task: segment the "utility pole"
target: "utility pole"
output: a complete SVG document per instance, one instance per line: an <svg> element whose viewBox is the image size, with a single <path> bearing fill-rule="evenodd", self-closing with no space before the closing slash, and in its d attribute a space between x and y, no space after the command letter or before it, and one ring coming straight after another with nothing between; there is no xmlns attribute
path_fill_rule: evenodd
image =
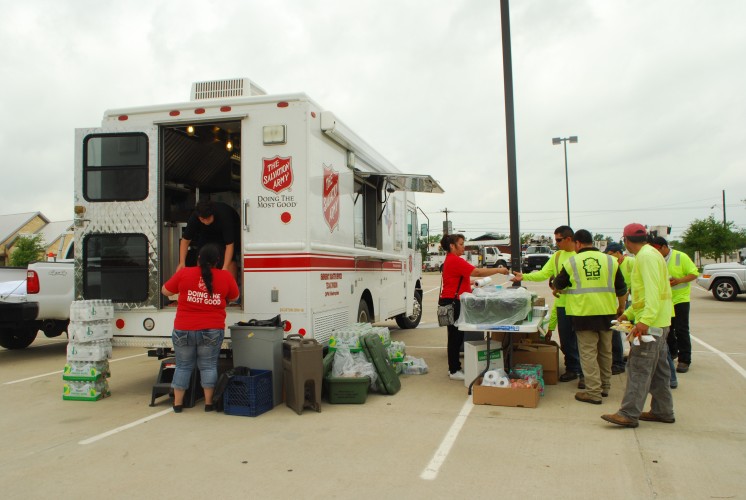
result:
<svg viewBox="0 0 746 500"><path fill-rule="evenodd" d="M726 205L725 190L722 190L722 195L723 215L723 222L725 228L727 226L726 215Z"/></svg>
<svg viewBox="0 0 746 500"><path fill-rule="evenodd" d="M445 208L446 209L442 210L445 214L445 221L443 225L443 232L444 236L450 234L451 232L451 227L448 218L449 209Z"/></svg>

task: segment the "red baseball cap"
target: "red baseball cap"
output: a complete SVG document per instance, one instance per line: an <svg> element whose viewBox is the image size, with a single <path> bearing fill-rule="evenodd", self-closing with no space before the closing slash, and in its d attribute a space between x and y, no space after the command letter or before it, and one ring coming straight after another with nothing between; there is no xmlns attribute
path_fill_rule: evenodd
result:
<svg viewBox="0 0 746 500"><path fill-rule="evenodd" d="M631 223L624 227L623 234L624 237L637 236L646 236L647 234L646 228L642 224L636 223Z"/></svg>

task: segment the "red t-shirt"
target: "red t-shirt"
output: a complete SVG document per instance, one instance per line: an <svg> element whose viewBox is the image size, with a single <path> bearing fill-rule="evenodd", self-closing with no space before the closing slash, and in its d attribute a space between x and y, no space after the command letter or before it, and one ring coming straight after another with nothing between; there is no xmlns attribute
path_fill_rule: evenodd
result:
<svg viewBox="0 0 746 500"><path fill-rule="evenodd" d="M182 330L225 329L225 323L227 299L236 299L239 295L239 290L235 280L230 272L218 269L212 269L213 283L213 293L211 297L201 277L201 269L197 267L186 267L179 270L164 286L168 291L179 294L174 329Z"/></svg>
<svg viewBox="0 0 746 500"><path fill-rule="evenodd" d="M456 293L456 289L459 283L459 279L463 277L459 291L459 296L463 293L471 291L470 276L475 267L464 259L452 253L447 253L443 266L442 277L443 283L440 298L453 298Z"/></svg>

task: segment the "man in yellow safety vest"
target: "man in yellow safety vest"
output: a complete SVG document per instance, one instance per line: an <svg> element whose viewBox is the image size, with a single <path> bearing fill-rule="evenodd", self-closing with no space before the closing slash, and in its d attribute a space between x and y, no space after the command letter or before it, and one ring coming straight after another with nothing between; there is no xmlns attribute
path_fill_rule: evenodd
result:
<svg viewBox="0 0 746 500"><path fill-rule="evenodd" d="M680 251L670 249L666 240L659 236L652 239L651 245L659 251L666 261L670 279L670 283L674 308L674 316L671 321L671 328L667 340L672 359L678 358L676 373L686 373L691 363L691 344L689 324L691 282L698 277L699 270L688 255Z"/></svg>
<svg viewBox="0 0 746 500"><path fill-rule="evenodd" d="M634 256L625 255L625 251L624 246L619 243L612 242L608 244L604 253L609 254L617 260L627 288L627 294L626 301L631 300L631 284L630 279L632 270L634 266ZM625 372L624 349L624 345L621 332L612 331L612 375L619 374Z"/></svg>
<svg viewBox="0 0 746 500"><path fill-rule="evenodd" d="M589 231L582 229L575 232L574 236L576 253L565 262L560 273L554 278L554 286L566 295L566 313L571 318L577 336L580 361L585 380L586 390L575 394L575 399L581 402L596 404L602 404L602 397L608 396L611 384L612 348L612 338L611 321L623 312L627 288L617 260L609 255L605 255L593 246L593 238Z"/></svg>
<svg viewBox="0 0 746 500"><path fill-rule="evenodd" d="M566 297L562 294L555 294L555 303L557 315L557 324L560 340L561 349L564 355L565 371L559 378L562 383L574 380L580 377L578 384L578 389L585 389L585 386L578 353L577 338L571 320L567 317L565 307ZM555 241L559 250L555 253L551 257L540 270L525 274L517 271L513 272L515 276L511 281L518 282L523 280L535 282L550 280L550 287L553 287L553 280L559 273L564 263L575 253L574 232L570 226L558 226L554 232Z"/></svg>

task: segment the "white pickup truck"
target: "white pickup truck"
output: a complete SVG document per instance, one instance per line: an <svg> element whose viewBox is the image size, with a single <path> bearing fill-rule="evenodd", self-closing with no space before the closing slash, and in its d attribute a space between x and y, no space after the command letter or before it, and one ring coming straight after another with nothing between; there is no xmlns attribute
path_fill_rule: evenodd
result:
<svg viewBox="0 0 746 500"><path fill-rule="evenodd" d="M502 268L500 267L511 268L511 254L503 253L500 250L497 246L484 246L484 263L485 267L495 267Z"/></svg>
<svg viewBox="0 0 746 500"><path fill-rule="evenodd" d="M710 290L715 299L722 301L731 301L735 300L738 294L746 293L746 259L741 263L734 262L728 263L718 263L705 265L701 274L696 281L698 285L706 290Z"/></svg>
<svg viewBox="0 0 746 500"><path fill-rule="evenodd" d="M22 349L33 343L40 329L48 337L58 336L67 330L69 322L69 311L74 295L73 247L71 243L66 252L62 254L66 258L53 262L37 262L29 264L25 272L26 280L14 280L0 283L0 346L9 349Z"/></svg>

